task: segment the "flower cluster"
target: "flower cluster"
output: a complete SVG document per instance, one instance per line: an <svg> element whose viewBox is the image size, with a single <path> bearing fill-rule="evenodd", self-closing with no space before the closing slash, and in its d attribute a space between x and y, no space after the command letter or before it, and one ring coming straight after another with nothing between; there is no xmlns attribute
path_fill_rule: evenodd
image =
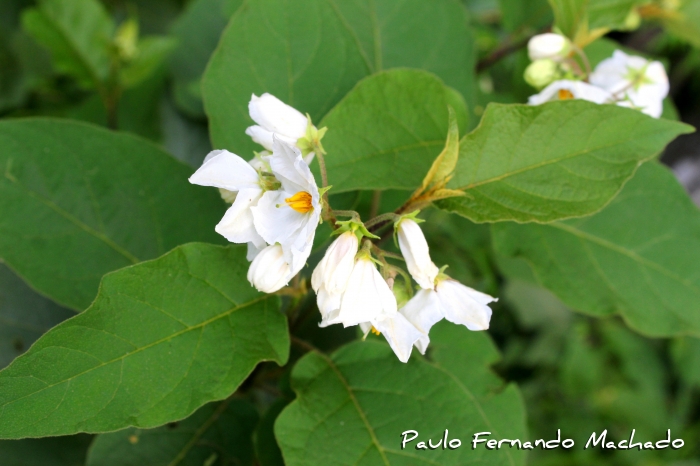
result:
<svg viewBox="0 0 700 466"><path fill-rule="evenodd" d="M669 82L663 65L657 61L651 61L641 57L629 55L617 49L611 57L601 61L591 72L585 54L565 37L554 32L534 36L528 43L528 52L532 62L525 71L525 81L542 92L529 98L529 104L536 105L555 100L580 99L600 104L614 104L639 110L658 119L663 112L663 101L669 91Z"/></svg>
<svg viewBox="0 0 700 466"><path fill-rule="evenodd" d="M427 242L419 225L418 210L405 214L387 213L369 221L376 225L392 221L401 256L379 249L379 237L370 232L357 212L333 211L327 203L323 157L325 152L321 144L326 128L317 129L307 117L268 93L258 97L253 95L249 105L250 116L258 124L248 128L245 133L266 149L248 162L227 150L216 150L207 155L203 164L190 178L191 183L219 188L223 199L232 204L215 229L229 241L248 244L248 281L261 292L271 293L281 290L304 266L310 255L317 227L324 217L329 220L337 235L312 273L311 281L321 316L320 327L337 324L360 327L366 336L371 331L384 336L400 361L407 362L414 346L423 354L428 349L430 328L443 318L472 330L488 330L491 314L488 304L497 299L465 286L448 276L432 262ZM425 202L426 193L438 196L454 195L444 188L445 169L431 170L427 177L439 176L432 185L426 181L418 193L422 193L421 202ZM318 156L324 179L324 185L320 190L308 165ZM387 258L404 260L409 273L388 262ZM337 221L335 215L351 216L351 221ZM417 283L418 290L414 296L411 278ZM435 164L444 164L442 153ZM403 285L396 282L401 275Z"/></svg>

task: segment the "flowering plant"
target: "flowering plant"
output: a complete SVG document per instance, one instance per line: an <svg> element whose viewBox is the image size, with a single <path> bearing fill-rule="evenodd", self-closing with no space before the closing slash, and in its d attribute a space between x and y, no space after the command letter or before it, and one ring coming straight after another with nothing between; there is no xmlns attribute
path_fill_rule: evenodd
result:
<svg viewBox="0 0 700 466"><path fill-rule="evenodd" d="M692 142L697 107L691 78L698 75L699 20L694 1L456 1L196 0L139 2L139 9L96 0L6 0L0 7L0 417L0 466L85 464L90 466L416 464L632 464L621 445L641 441L640 463L678 464L697 455L689 440L700 424L695 403L700 377L700 212L665 163L673 160L675 138ZM668 431L670 449L643 446ZM602 443L602 448L580 449L595 429ZM693 189L692 177L678 168L678 179Z"/></svg>

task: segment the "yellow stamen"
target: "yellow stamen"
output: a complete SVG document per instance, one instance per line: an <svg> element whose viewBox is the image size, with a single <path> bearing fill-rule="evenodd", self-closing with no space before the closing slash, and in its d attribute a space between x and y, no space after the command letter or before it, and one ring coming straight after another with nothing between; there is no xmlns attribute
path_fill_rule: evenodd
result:
<svg viewBox="0 0 700 466"><path fill-rule="evenodd" d="M377 330L373 325L371 328L371 332L376 335L381 335L381 332Z"/></svg>
<svg viewBox="0 0 700 466"><path fill-rule="evenodd" d="M300 191L291 197L285 199L285 202L293 209L298 212L302 213L306 213L313 210L312 201L312 197L309 193L304 191Z"/></svg>
<svg viewBox="0 0 700 466"><path fill-rule="evenodd" d="M559 100L569 100L574 99L574 96L572 92L566 89L560 89L558 92L558 96Z"/></svg>

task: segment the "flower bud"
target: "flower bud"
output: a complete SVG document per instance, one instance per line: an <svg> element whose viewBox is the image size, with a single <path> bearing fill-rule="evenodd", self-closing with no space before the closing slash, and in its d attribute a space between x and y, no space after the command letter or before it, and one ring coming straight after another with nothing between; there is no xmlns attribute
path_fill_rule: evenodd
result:
<svg viewBox="0 0 700 466"><path fill-rule="evenodd" d="M541 59L532 62L526 69L524 75L525 82L538 89L542 89L554 81L555 81L558 76L558 66L556 62L550 59Z"/></svg>
<svg viewBox="0 0 700 466"><path fill-rule="evenodd" d="M568 38L561 35L553 33L546 33L533 36L528 43L528 53L531 60L550 59L557 61L561 61L567 57L571 50L571 44Z"/></svg>
<svg viewBox="0 0 700 466"><path fill-rule="evenodd" d="M297 140L305 136L308 122L307 117L297 110L267 92L259 97L253 94L249 103L249 113L251 117L257 124L246 129L246 133L257 143L269 150L273 150L273 134L285 142L295 145Z"/></svg>
<svg viewBox="0 0 700 466"><path fill-rule="evenodd" d="M440 271L432 261L429 254L429 248L426 240L421 230L416 221L407 217L405 217L398 221L397 227L398 241L401 252L404 257L409 272L414 279L422 288L427 289L433 288L435 279Z"/></svg>
<svg viewBox="0 0 700 466"><path fill-rule="evenodd" d="M357 254L359 242L355 233L351 231L346 231L340 235L328 248L323 258L315 269L312 275L312 288L318 293L322 286L328 293L335 294L344 292L355 262L355 255Z"/></svg>
<svg viewBox="0 0 700 466"><path fill-rule="evenodd" d="M248 272L247 277L252 286L262 292L268 293L272 293L280 289L288 283L290 276L290 269L289 265L284 259L282 247L278 244L268 246L259 252L251 264Z"/></svg>
<svg viewBox="0 0 700 466"><path fill-rule="evenodd" d="M347 284L346 290L342 297L337 322L332 323L343 323L345 327L386 317L393 317L397 312L397 304L394 295L370 258L365 255L358 258L355 263Z"/></svg>

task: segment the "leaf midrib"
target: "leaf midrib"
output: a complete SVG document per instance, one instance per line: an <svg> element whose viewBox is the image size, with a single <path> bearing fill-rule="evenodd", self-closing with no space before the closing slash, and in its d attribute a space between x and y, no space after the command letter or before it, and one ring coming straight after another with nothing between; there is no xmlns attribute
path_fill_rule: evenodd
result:
<svg viewBox="0 0 700 466"><path fill-rule="evenodd" d="M178 337L190 331L202 328L218 320L228 316L239 309L250 306L268 298L268 295L264 295L255 299L236 306L218 315L198 324L181 330L173 334L127 353L123 355L90 368L84 371L52 384L50 384L38 390L0 405L4 412L4 407L41 392L66 382L69 382L83 375L106 366L125 359L131 356ZM0 371L0 381L4 378L23 378L27 376L8 376L1 373L5 371ZM53 345L42 348L43 349L60 346Z"/></svg>

